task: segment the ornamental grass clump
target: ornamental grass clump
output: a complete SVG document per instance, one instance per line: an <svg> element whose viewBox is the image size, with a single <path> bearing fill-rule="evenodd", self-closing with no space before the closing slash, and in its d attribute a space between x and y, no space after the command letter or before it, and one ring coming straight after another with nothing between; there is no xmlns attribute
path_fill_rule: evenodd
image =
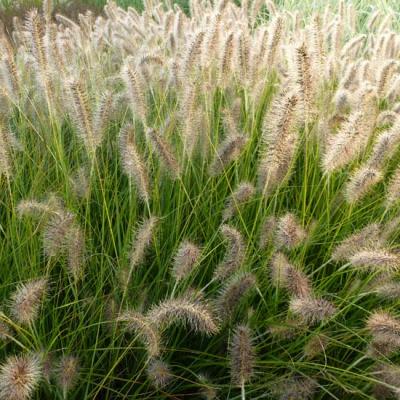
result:
<svg viewBox="0 0 400 400"><path fill-rule="evenodd" d="M400 33L396 15L377 3L373 9L340 0L334 7L325 2L322 14L314 1L312 14L299 3L294 11L288 2L188 0L187 7L169 2L145 1L141 10L108 1L101 13L88 10L73 18L54 11L58 5L46 0L40 9L32 8L22 18L22 8L0 33L0 294L3 300L0 312L0 399L242 399L378 399L399 397L400 389L400 250Z"/></svg>

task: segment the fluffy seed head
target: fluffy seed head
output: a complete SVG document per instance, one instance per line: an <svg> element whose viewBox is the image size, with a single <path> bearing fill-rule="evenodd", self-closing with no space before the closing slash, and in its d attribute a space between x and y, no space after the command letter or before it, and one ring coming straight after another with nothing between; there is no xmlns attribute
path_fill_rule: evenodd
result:
<svg viewBox="0 0 400 400"><path fill-rule="evenodd" d="M155 325L145 316L138 312L131 310L129 310L122 313L117 319L118 322L124 322L126 331L135 333L141 341L145 344L149 357L155 357L159 356L161 349L161 340L160 335Z"/></svg>
<svg viewBox="0 0 400 400"><path fill-rule="evenodd" d="M148 202L150 197L150 184L146 167L144 162L135 144L132 124L127 124L120 130L120 152L122 163L123 171L135 184L140 198L146 202Z"/></svg>
<svg viewBox="0 0 400 400"><path fill-rule="evenodd" d="M400 259L398 255L390 252L384 249L377 249L375 250L363 250L356 253L349 258L350 263L355 267L362 268L368 268L373 271L381 271L390 273L397 271L400 267Z"/></svg>
<svg viewBox="0 0 400 400"><path fill-rule="evenodd" d="M235 308L238 304L248 292L256 286L256 279L253 273L244 273L232 277L226 284L222 290L217 300L217 308L221 319L229 318Z"/></svg>
<svg viewBox="0 0 400 400"><path fill-rule="evenodd" d="M367 321L366 326L372 336L375 343L384 343L387 349L387 345L393 349L396 349L400 347L400 321L387 312L381 311L376 311L370 315Z"/></svg>
<svg viewBox="0 0 400 400"><path fill-rule="evenodd" d="M364 166L357 170L352 176L347 184L345 196L349 203L354 203L358 201L362 198L378 183L383 179L383 175L380 171L375 169L368 166Z"/></svg>
<svg viewBox="0 0 400 400"><path fill-rule="evenodd" d="M275 241L276 245L280 248L284 248L291 249L298 246L305 240L307 236L307 232L302 228L296 216L291 213L287 213L278 220L276 233L275 236Z"/></svg>
<svg viewBox="0 0 400 400"><path fill-rule="evenodd" d="M185 240L180 244L174 259L172 274L177 281L179 281L187 277L196 266L198 262L201 252L198 246L190 242Z"/></svg>
<svg viewBox="0 0 400 400"><path fill-rule="evenodd" d="M63 355L60 360L57 367L56 374L57 382L59 386L62 390L64 394L68 393L72 389L73 389L77 382L79 378L79 372L80 366L79 359L72 355Z"/></svg>
<svg viewBox="0 0 400 400"><path fill-rule="evenodd" d="M232 217L233 217L238 210L240 206L250 200L250 198L254 195L255 191L254 186L250 183L246 182L242 182L231 195L227 199L225 208L223 212L223 222Z"/></svg>
<svg viewBox="0 0 400 400"><path fill-rule="evenodd" d="M241 153L247 142L247 138L242 135L228 135L222 143L218 146L214 159L211 164L209 169L210 175L215 176L219 175L229 164L236 160L240 157Z"/></svg>
<svg viewBox="0 0 400 400"><path fill-rule="evenodd" d="M11 299L10 310L12 315L17 322L28 325L34 323L38 316L41 304L47 288L47 279L36 279L24 284L20 284L13 294Z"/></svg>
<svg viewBox="0 0 400 400"><path fill-rule="evenodd" d="M255 355L255 349L252 340L252 333L249 327L244 325L240 325L235 328L229 350L230 365L232 382L238 385L243 385L251 379L254 373Z"/></svg>
<svg viewBox="0 0 400 400"><path fill-rule="evenodd" d="M325 353L327 347L329 343L329 341L328 337L322 334L316 334L305 344L304 349L304 354L308 359L312 359L316 357L321 354Z"/></svg>
<svg viewBox="0 0 400 400"><path fill-rule="evenodd" d="M164 328L174 323L178 322L185 325L189 325L194 331L203 333L207 335L214 335L218 330L218 326L214 316L210 308L206 302L197 301L193 301L183 297L181 298L165 300L158 305L153 307L147 315L152 324Z"/></svg>
<svg viewBox="0 0 400 400"><path fill-rule="evenodd" d="M245 254L245 248L244 241L240 232L234 228L227 225L223 225L219 228L222 234L227 243L227 248L225 256L223 260L217 267L214 273L214 277L219 280L225 279L239 269L242 264L244 260Z"/></svg>
<svg viewBox="0 0 400 400"><path fill-rule="evenodd" d="M42 374L39 357L32 355L21 355L17 356L9 356L0 368L0 399L9 400L25 400L30 399L35 389L39 384Z"/></svg>
<svg viewBox="0 0 400 400"><path fill-rule="evenodd" d="M330 302L324 299L321 299L309 297L297 298L296 297L291 299L289 307L289 310L303 319L307 324L312 325L325 320L331 317L336 313L336 309L334 305Z"/></svg>
<svg viewBox="0 0 400 400"><path fill-rule="evenodd" d="M173 375L167 363L159 359L153 359L149 364L147 371L147 375L152 384L158 389L161 389L165 387L170 383L173 378Z"/></svg>
<svg viewBox="0 0 400 400"><path fill-rule="evenodd" d="M349 236L338 245L334 250L332 254L332 259L336 261L343 261L347 260L362 249L367 249L378 248L383 245L383 241L381 233L381 229L380 224L372 223L357 231Z"/></svg>

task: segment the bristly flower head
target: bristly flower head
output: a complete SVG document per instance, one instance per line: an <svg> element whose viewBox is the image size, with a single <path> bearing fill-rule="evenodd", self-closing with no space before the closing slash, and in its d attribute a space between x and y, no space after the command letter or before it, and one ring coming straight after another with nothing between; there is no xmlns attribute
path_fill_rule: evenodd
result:
<svg viewBox="0 0 400 400"><path fill-rule="evenodd" d="M157 328L150 319L138 312L133 310L129 310L124 312L119 316L118 316L116 321L125 323L125 329L129 332L134 332L145 345L150 358L159 356L161 349L161 338Z"/></svg>
<svg viewBox="0 0 400 400"><path fill-rule="evenodd" d="M249 327L242 325L238 325L234 331L229 350L231 374L232 382L240 386L243 385L251 379L254 373L255 355L255 349L253 344L252 333Z"/></svg>
<svg viewBox="0 0 400 400"><path fill-rule="evenodd" d="M10 306L11 313L17 322L28 325L34 323L37 318L43 298L46 292L48 282L47 279L37 279L20 285L14 293L13 293Z"/></svg>
<svg viewBox="0 0 400 400"><path fill-rule="evenodd" d="M164 388L170 383L173 378L173 375L167 363L159 359L153 359L149 364L147 371L147 375L151 383L158 389Z"/></svg>
<svg viewBox="0 0 400 400"><path fill-rule="evenodd" d="M245 256L245 246L244 241L240 232L234 228L230 226L226 225L222 225L220 228L221 233L227 243L227 248L225 256L223 260L216 268L214 272L214 277L219 280L222 280L227 278L240 268L243 263Z"/></svg>
<svg viewBox="0 0 400 400"><path fill-rule="evenodd" d="M334 305L330 302L324 299L321 299L309 297L297 298L296 297L291 299L289 309L293 314L297 315L310 325L313 325L317 323L328 319L336 313L336 309Z"/></svg>
<svg viewBox="0 0 400 400"><path fill-rule="evenodd" d="M158 305L153 307L148 314L149 321L162 329L176 322L186 325L188 325L195 331L203 333L207 335L214 335L219 329L215 318L212 311L207 303L199 301L193 301L184 297L176 299L169 299L162 302Z"/></svg>
<svg viewBox="0 0 400 400"><path fill-rule="evenodd" d="M229 197L226 202L225 208L223 212L223 222L232 217L233 217L238 210L240 206L250 200L250 198L254 195L255 191L254 187L251 183L245 182L241 182L237 188Z"/></svg>
<svg viewBox="0 0 400 400"><path fill-rule="evenodd" d="M177 282L185 278L190 275L191 271L195 268L198 262L201 252L198 246L186 240L180 244L175 256L173 266L172 274Z"/></svg>
<svg viewBox="0 0 400 400"><path fill-rule="evenodd" d="M0 399L5 400L26 400L30 399L35 389L39 384L42 374L40 362L39 358L34 355L21 355L17 356L9 356L0 368Z"/></svg>
<svg viewBox="0 0 400 400"><path fill-rule="evenodd" d="M63 355L59 361L56 373L57 382L59 386L62 390L64 394L64 398L66 398L66 394L73 389L77 382L79 377L79 372L80 366L79 359L72 355Z"/></svg>
<svg viewBox="0 0 400 400"><path fill-rule="evenodd" d="M223 288L219 296L216 301L217 305L217 309L219 313L221 319L229 318L237 305L250 290L256 288L256 278L254 274L250 273L243 273L232 277L226 284Z"/></svg>
<svg viewBox="0 0 400 400"><path fill-rule="evenodd" d="M291 249L299 245L305 240L307 236L307 232L302 227L299 222L296 216L291 213L287 213L278 220L277 229L275 235L275 241L276 245L280 248L284 248Z"/></svg>

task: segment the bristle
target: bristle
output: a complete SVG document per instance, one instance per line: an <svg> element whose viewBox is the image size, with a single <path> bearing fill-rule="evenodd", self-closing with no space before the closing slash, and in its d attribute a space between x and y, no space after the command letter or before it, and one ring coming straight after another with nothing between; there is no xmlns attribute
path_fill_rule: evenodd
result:
<svg viewBox="0 0 400 400"><path fill-rule="evenodd" d="M349 262L355 267L360 269L367 268L373 271L377 271L389 273L396 272L400 267L400 256L389 251L384 249L374 249L370 250L366 249L357 252L349 258Z"/></svg>
<svg viewBox="0 0 400 400"><path fill-rule="evenodd" d="M274 216L270 216L265 219L265 220L262 225L260 231L259 243L259 247L262 249L266 247L270 244L273 243L277 225L277 218Z"/></svg>
<svg viewBox="0 0 400 400"><path fill-rule="evenodd" d="M71 80L68 84L69 90L70 90L73 107L73 118L79 134L89 154L93 154L98 146L100 145L102 138L99 133L93 130L93 121L91 108L88 93L81 81Z"/></svg>
<svg viewBox="0 0 400 400"><path fill-rule="evenodd" d="M275 243L278 248L282 248L291 249L296 247L300 245L305 240L307 236L307 232L301 226L296 216L291 213L287 213L278 220L275 236Z"/></svg>
<svg viewBox="0 0 400 400"><path fill-rule="evenodd" d="M380 342L389 342L396 345L396 347L400 347L400 321L387 312L381 311L376 311L370 315L367 321L366 325L374 340Z"/></svg>
<svg viewBox="0 0 400 400"><path fill-rule="evenodd" d="M296 377L291 377L284 380L273 388L272 392L276 399L281 400L287 400L291 399L302 400L311 400L316 391L317 387L316 381L310 378L306 377L294 376Z"/></svg>
<svg viewBox="0 0 400 400"><path fill-rule="evenodd" d="M396 300L400 299L400 282L395 281L391 281L389 282L385 282L378 285L374 288L374 292L381 298L385 299Z"/></svg>
<svg viewBox="0 0 400 400"><path fill-rule="evenodd" d="M302 318L307 324L313 325L320 322L328 319L336 313L336 309L334 305L330 302L324 299L313 298L311 297L307 297L297 298L295 297L290 300L289 310L296 315Z"/></svg>
<svg viewBox="0 0 400 400"><path fill-rule="evenodd" d="M255 354L255 349L253 344L252 333L249 327L242 325L238 325L234 330L229 349L229 353L231 373L231 377L234 384L241 386L249 382L254 374Z"/></svg>
<svg viewBox="0 0 400 400"><path fill-rule="evenodd" d="M126 331L135 333L140 340L145 344L146 351L148 352L149 357L156 357L160 355L161 349L161 339L158 331L155 325L145 316L138 312L130 310L123 312L120 316L116 317L118 322L124 322Z"/></svg>
<svg viewBox="0 0 400 400"><path fill-rule="evenodd" d="M382 238L380 224L372 223L357 231L349 236L344 240L337 246L335 248L332 254L332 259L336 261L343 261L347 260L362 249L367 249L378 248L382 246L384 242Z"/></svg>
<svg viewBox="0 0 400 400"><path fill-rule="evenodd" d="M70 355L63 355L59 361L56 371L56 376L57 382L62 391L65 399L67 394L67 393L75 387L79 378L79 374L80 364L79 360L76 356Z"/></svg>
<svg viewBox="0 0 400 400"><path fill-rule="evenodd" d="M146 131L146 136L150 141L155 151L159 157L162 163L166 169L173 179L178 179L181 173L180 167L171 150L168 143L152 128L148 128Z"/></svg>
<svg viewBox="0 0 400 400"><path fill-rule="evenodd" d="M75 217L71 212L62 211L54 214L45 226L43 236L43 242L44 250L45 254L49 257L55 257L60 255L64 253L66 249L66 245L68 241L69 234L71 230L75 223Z"/></svg>
<svg viewBox="0 0 400 400"><path fill-rule="evenodd" d="M297 72L296 81L299 88L299 93L301 97L304 116L305 121L308 122L315 112L314 107L314 78L312 74L311 62L306 45L303 43L302 45L296 48L296 66Z"/></svg>
<svg viewBox="0 0 400 400"><path fill-rule="evenodd" d="M329 343L328 337L322 334L317 334L313 336L312 336L310 340L305 344L304 349L304 355L308 358L306 359L311 359L315 358L321 354L325 354L327 347Z"/></svg>
<svg viewBox="0 0 400 400"><path fill-rule="evenodd" d="M354 203L362 199L365 195L371 191L373 187L383 179L383 175L380 171L375 169L367 166L360 168L354 172L350 179L351 180L347 183L345 195L346 199L349 203Z"/></svg>
<svg viewBox="0 0 400 400"><path fill-rule="evenodd" d="M150 196L150 184L147 169L143 160L135 144L133 127L131 124L127 124L120 130L120 153L122 161L123 171L136 185L139 197L146 202L149 202Z"/></svg>
<svg viewBox="0 0 400 400"><path fill-rule="evenodd" d="M209 168L210 175L215 176L221 174L228 165L239 158L247 142L247 138L241 135L233 135L229 134L216 150L216 154Z"/></svg>
<svg viewBox="0 0 400 400"><path fill-rule="evenodd" d="M166 387L170 383L173 378L173 375L167 363L159 359L153 359L149 364L147 370L147 375L151 383L158 389L162 389Z"/></svg>
<svg viewBox="0 0 400 400"><path fill-rule="evenodd" d="M150 245L158 222L158 218L153 216L149 218L144 220L137 228L134 234L134 239L131 248L129 252L129 267L120 270L121 275L120 279L124 292L129 284L133 271L143 262L145 258L146 252Z"/></svg>
<svg viewBox="0 0 400 400"><path fill-rule="evenodd" d="M310 282L307 276L299 269L290 263L286 256L280 252L276 252L272 258L270 266L272 282L275 287L287 289L291 295L299 298L308 296L311 294L312 290Z"/></svg>
<svg viewBox="0 0 400 400"><path fill-rule="evenodd" d="M126 88L127 93L129 97L131 107L134 115L140 119L144 126L146 126L148 109L146 100L146 96L144 88L144 83L140 74L137 70L135 70L133 65L135 61L129 56L125 61L121 71L121 75L124 81Z"/></svg>
<svg viewBox="0 0 400 400"><path fill-rule="evenodd" d="M254 186L250 183L246 182L241 182L232 194L228 198L226 202L225 208L223 212L223 221L229 219L235 215L241 205L249 201L254 194L255 190Z"/></svg>
<svg viewBox="0 0 400 400"><path fill-rule="evenodd" d="M281 39L283 31L283 21L282 17L278 15L274 20L271 26L271 31L268 37L268 44L267 49L266 64L272 69L277 61L276 57Z"/></svg>
<svg viewBox="0 0 400 400"><path fill-rule="evenodd" d="M297 123L297 108L298 98L296 94L291 93L283 96L276 101L272 108L270 116L265 118L264 123L263 134L265 143L258 170L258 187L260 192L265 195L269 195L273 191L288 177L293 160L298 139L295 130Z"/></svg>
<svg viewBox="0 0 400 400"><path fill-rule="evenodd" d="M180 245L177 251L175 256L173 265L172 274L176 281L179 281L188 277L193 270L196 266L200 257L201 251L196 245L188 241L183 241Z"/></svg>
<svg viewBox="0 0 400 400"><path fill-rule="evenodd" d="M151 309L148 315L149 320L154 324L164 328L176 322L178 322L184 325L188 325L195 331L203 333L207 335L214 335L218 330L218 326L214 316L210 308L207 303L198 301L194 302L184 298L166 300Z"/></svg>
<svg viewBox="0 0 400 400"><path fill-rule="evenodd" d="M250 290L255 288L256 284L256 278L254 274L250 273L243 273L234 276L225 284L219 296L216 300L217 310L219 314L221 319L229 318L237 306Z"/></svg>
<svg viewBox="0 0 400 400"><path fill-rule="evenodd" d="M67 249L68 271L76 282L83 278L85 264L86 262L86 245L85 236L83 230L76 224L70 228L68 232L67 245Z"/></svg>
<svg viewBox="0 0 400 400"><path fill-rule="evenodd" d="M48 283L46 279L36 279L28 282L24 284L20 284L12 295L10 307L10 311L14 319L19 323L28 325L32 324L37 320L42 302L46 292Z"/></svg>
<svg viewBox="0 0 400 400"><path fill-rule="evenodd" d="M71 178L71 181L72 189L75 195L80 199L87 199L89 196L90 190L90 186L89 177L87 173L87 169L84 167L79 167L75 172Z"/></svg>
<svg viewBox="0 0 400 400"><path fill-rule="evenodd" d="M0 368L0 398L6 400L27 400L31 398L35 390L38 386L42 375L41 367L39 358L34 355L20 355L18 356L9 356Z"/></svg>
<svg viewBox="0 0 400 400"><path fill-rule="evenodd" d="M397 169L394 174L391 180L387 189L386 200L386 204L390 207L394 206L399 200L400 196L400 169Z"/></svg>
<svg viewBox="0 0 400 400"><path fill-rule="evenodd" d="M243 262L245 257L245 246L244 241L240 232L234 228L227 225L222 225L220 228L221 233L227 243L227 247L226 251L225 256L222 262L218 264L214 272L214 278L220 280L225 279L232 275L235 271L239 269Z"/></svg>

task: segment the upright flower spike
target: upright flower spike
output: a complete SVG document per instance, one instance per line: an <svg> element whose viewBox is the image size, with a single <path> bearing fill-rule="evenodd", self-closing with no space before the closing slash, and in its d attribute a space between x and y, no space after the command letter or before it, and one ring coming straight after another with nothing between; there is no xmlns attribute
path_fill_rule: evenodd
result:
<svg viewBox="0 0 400 400"><path fill-rule="evenodd" d="M78 357L71 355L63 355L59 361L56 371L56 376L57 382L63 393L64 398L67 398L67 393L71 391L76 385L79 378L80 363Z"/></svg>
<svg viewBox="0 0 400 400"><path fill-rule="evenodd" d="M149 127L146 131L146 136L151 143L155 152L156 152L163 166L173 179L178 179L181 173L180 167L169 145L163 137L155 130Z"/></svg>
<svg viewBox="0 0 400 400"><path fill-rule="evenodd" d="M145 127L147 119L148 109L145 90L145 85L139 72L134 67L134 61L133 57L128 57L124 62L123 67L122 65L121 75L126 87L126 92L130 101L130 105L135 117L139 119Z"/></svg>
<svg viewBox="0 0 400 400"><path fill-rule="evenodd" d="M233 383L241 387L242 391L242 399L245 391L245 385L250 381L254 374L255 360L255 348L253 342L252 333L249 327L245 325L238 325L234 331L233 334L229 349L229 353L231 377Z"/></svg>
<svg viewBox="0 0 400 400"><path fill-rule="evenodd" d="M73 120L77 128L79 135L82 140L89 155L93 155L97 148L101 143L102 139L101 132L95 131L93 124L93 118L90 100L87 91L82 82L75 80L70 80L68 83L69 90L71 95L71 99L72 107L71 106Z"/></svg>
<svg viewBox="0 0 400 400"><path fill-rule="evenodd" d="M288 177L297 145L298 137L296 130L297 120L297 111L298 95L292 93L284 95L276 101L272 107L271 113L264 121L263 135L264 147L261 157L258 169L258 187L260 192L265 195L271 194Z"/></svg>
<svg viewBox="0 0 400 400"><path fill-rule="evenodd" d="M311 63L307 47L303 41L303 44L296 48L296 61L297 73L296 80L298 87L299 96L301 97L303 111L305 115L305 121L308 122L312 118L315 113L315 92L314 85L315 83L314 78L312 75L312 70Z"/></svg>
<svg viewBox="0 0 400 400"><path fill-rule="evenodd" d="M134 237L133 242L131 248L129 252L129 266L126 268L121 270L120 273L121 285L124 291L126 291L130 281L133 272L135 268L143 262L146 254L146 252L150 245L157 225L158 219L157 217L151 216L150 218L143 220L134 233Z"/></svg>
<svg viewBox="0 0 400 400"><path fill-rule="evenodd" d="M211 176L216 176L222 173L227 166L239 158L247 142L247 138L242 135L229 134L219 146L216 151L216 153L212 162L210 165L209 170Z"/></svg>
<svg viewBox="0 0 400 400"><path fill-rule="evenodd" d="M120 154L122 161L123 172L135 183L139 197L144 201L148 203L150 199L150 184L148 172L145 164L140 153L135 144L133 126L132 124L127 124L120 130Z"/></svg>
<svg viewBox="0 0 400 400"><path fill-rule="evenodd" d="M234 276L226 283L218 297L216 301L217 310L222 320L230 317L234 310L241 300L245 297L248 292L256 287L256 277L251 273L243 273Z"/></svg>

